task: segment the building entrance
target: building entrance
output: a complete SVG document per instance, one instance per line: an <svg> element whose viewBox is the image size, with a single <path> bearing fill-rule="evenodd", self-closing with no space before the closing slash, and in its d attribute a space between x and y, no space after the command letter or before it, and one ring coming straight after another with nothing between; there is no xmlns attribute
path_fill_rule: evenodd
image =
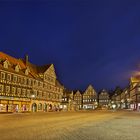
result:
<svg viewBox="0 0 140 140"><path fill-rule="evenodd" d="M32 106L32 112L36 112L37 111L37 107L36 103L33 103Z"/></svg>

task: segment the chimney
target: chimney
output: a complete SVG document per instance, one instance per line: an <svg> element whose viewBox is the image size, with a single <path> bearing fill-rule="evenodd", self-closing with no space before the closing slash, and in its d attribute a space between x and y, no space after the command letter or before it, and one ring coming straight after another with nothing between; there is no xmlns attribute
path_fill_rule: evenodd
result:
<svg viewBox="0 0 140 140"><path fill-rule="evenodd" d="M28 58L29 58L27 54L25 56L25 61L26 67L28 64Z"/></svg>

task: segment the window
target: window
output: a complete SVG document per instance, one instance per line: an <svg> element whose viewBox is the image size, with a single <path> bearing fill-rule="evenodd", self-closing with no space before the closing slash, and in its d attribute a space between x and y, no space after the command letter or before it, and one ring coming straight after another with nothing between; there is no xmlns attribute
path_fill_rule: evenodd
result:
<svg viewBox="0 0 140 140"><path fill-rule="evenodd" d="M7 70L8 66L8 61L6 60L3 64L4 68L6 68Z"/></svg>
<svg viewBox="0 0 140 140"><path fill-rule="evenodd" d="M42 91L39 91L39 97L42 97Z"/></svg>
<svg viewBox="0 0 140 140"><path fill-rule="evenodd" d="M27 83L27 81L25 77L23 80L23 84L26 85Z"/></svg>
<svg viewBox="0 0 140 140"><path fill-rule="evenodd" d="M12 87L12 94L15 94L16 92L16 88L14 87Z"/></svg>
<svg viewBox="0 0 140 140"><path fill-rule="evenodd" d="M21 84L23 84L24 80L23 82L23 77L20 77L19 79Z"/></svg>
<svg viewBox="0 0 140 140"><path fill-rule="evenodd" d="M44 86L43 85L42 81L41 83L40 81L40 87Z"/></svg>
<svg viewBox="0 0 140 140"><path fill-rule="evenodd" d="M50 79L48 76L47 78L48 82Z"/></svg>
<svg viewBox="0 0 140 140"><path fill-rule="evenodd" d="M27 90L27 97L30 97L30 90Z"/></svg>
<svg viewBox="0 0 140 140"><path fill-rule="evenodd" d="M0 84L0 92L1 94L4 90L4 85Z"/></svg>
<svg viewBox="0 0 140 140"><path fill-rule="evenodd" d="M20 83L21 83L21 79L22 78L18 77L17 82Z"/></svg>
<svg viewBox="0 0 140 140"><path fill-rule="evenodd" d="M53 99L55 99L55 94L53 94Z"/></svg>
<svg viewBox="0 0 140 140"><path fill-rule="evenodd" d="M5 78L5 73L3 72L1 72L1 79L4 80Z"/></svg>
<svg viewBox="0 0 140 140"><path fill-rule="evenodd" d="M31 85L31 80L29 79L27 79L27 83L30 87Z"/></svg>
<svg viewBox="0 0 140 140"><path fill-rule="evenodd" d="M37 97L37 90L33 90L32 96Z"/></svg>
<svg viewBox="0 0 140 140"><path fill-rule="evenodd" d="M47 75L45 75L45 80L47 80Z"/></svg>
<svg viewBox="0 0 140 140"><path fill-rule="evenodd" d="M15 71L18 72L19 72L19 66L17 64L15 67Z"/></svg>
<svg viewBox="0 0 140 140"><path fill-rule="evenodd" d="M38 85L38 81L36 79L35 84L37 87Z"/></svg>
<svg viewBox="0 0 140 140"><path fill-rule="evenodd" d="M33 82L33 85L37 84L36 83L35 79Z"/></svg>
<svg viewBox="0 0 140 140"><path fill-rule="evenodd" d="M6 86L6 93L9 94L10 92L10 86Z"/></svg>
<svg viewBox="0 0 140 140"><path fill-rule="evenodd" d="M33 81L34 80L30 79L31 83L31 87L33 85Z"/></svg>
<svg viewBox="0 0 140 140"><path fill-rule="evenodd" d="M18 88L17 90L17 94L20 95L21 93L21 88Z"/></svg>
<svg viewBox="0 0 140 140"><path fill-rule="evenodd" d="M28 75L29 74L29 70L27 68L25 71L25 75Z"/></svg>
<svg viewBox="0 0 140 140"><path fill-rule="evenodd" d="M17 82L17 76L14 75L13 78L13 82Z"/></svg>
<svg viewBox="0 0 140 140"><path fill-rule="evenodd" d="M56 95L56 99L59 99L59 97L57 93Z"/></svg>
<svg viewBox="0 0 140 140"><path fill-rule="evenodd" d="M25 96L26 94L26 89L22 89L22 95Z"/></svg>
<svg viewBox="0 0 140 140"><path fill-rule="evenodd" d="M61 97L63 96L59 95L59 99L63 98Z"/></svg>
<svg viewBox="0 0 140 140"><path fill-rule="evenodd" d="M11 74L7 74L7 80L10 81L11 81Z"/></svg>
<svg viewBox="0 0 140 140"><path fill-rule="evenodd" d="M46 92L43 92L43 97L46 97Z"/></svg>
<svg viewBox="0 0 140 140"><path fill-rule="evenodd" d="M51 98L51 94L49 92L48 97L49 98Z"/></svg>
<svg viewBox="0 0 140 140"><path fill-rule="evenodd" d="M46 84L43 84L44 88L48 87L46 85Z"/></svg>
<svg viewBox="0 0 140 140"><path fill-rule="evenodd" d="M40 86L40 82L38 82L38 86Z"/></svg>

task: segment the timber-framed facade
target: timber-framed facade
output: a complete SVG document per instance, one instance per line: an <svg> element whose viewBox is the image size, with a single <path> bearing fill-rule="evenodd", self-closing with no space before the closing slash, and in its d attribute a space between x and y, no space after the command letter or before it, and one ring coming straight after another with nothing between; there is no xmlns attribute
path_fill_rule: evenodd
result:
<svg viewBox="0 0 140 140"><path fill-rule="evenodd" d="M62 99L63 91L64 88L60 83L57 78L55 71L54 65L52 64L41 66L37 66L33 64L28 61L28 56L26 55L25 59L17 59L2 52L0 52L0 112L21 112L30 111L34 112L39 111L54 111L58 110Z"/></svg>

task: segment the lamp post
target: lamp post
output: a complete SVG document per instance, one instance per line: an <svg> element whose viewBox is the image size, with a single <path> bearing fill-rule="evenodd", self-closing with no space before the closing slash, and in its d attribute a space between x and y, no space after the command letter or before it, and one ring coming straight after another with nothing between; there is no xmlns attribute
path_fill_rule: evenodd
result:
<svg viewBox="0 0 140 140"><path fill-rule="evenodd" d="M125 102L123 98L121 101L121 109L125 108L124 107L124 102Z"/></svg>
<svg viewBox="0 0 140 140"><path fill-rule="evenodd" d="M35 95L34 91L32 91L30 97L31 99L35 99L36 95Z"/></svg>

